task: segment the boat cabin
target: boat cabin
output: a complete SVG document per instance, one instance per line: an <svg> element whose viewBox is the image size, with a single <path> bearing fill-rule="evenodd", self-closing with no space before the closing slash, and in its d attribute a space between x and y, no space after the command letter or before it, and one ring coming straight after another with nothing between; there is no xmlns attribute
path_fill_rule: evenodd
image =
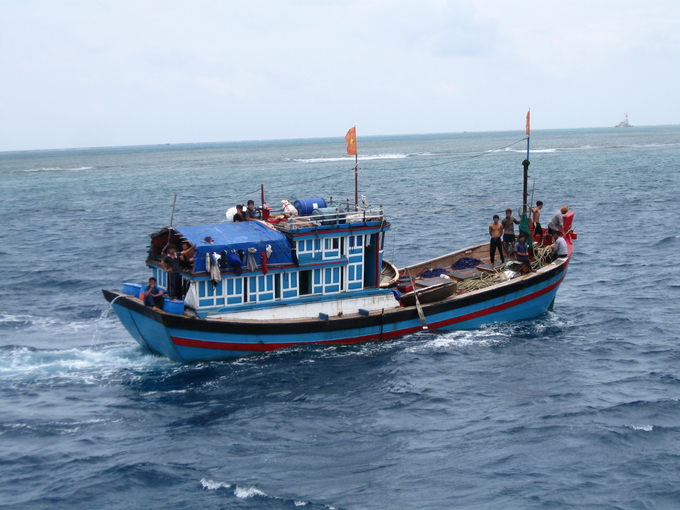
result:
<svg viewBox="0 0 680 510"><path fill-rule="evenodd" d="M180 272L184 287L189 289L185 298L186 305L200 317L238 314L245 318L272 318L272 308L327 302L332 316L342 312L341 304L344 296L353 298L352 309L384 306L388 298L391 306L398 306L390 291L380 288L385 233L391 228L384 217L382 208L368 208L355 212L347 212L342 207L314 209L311 215L286 218L282 216L253 221L182 227L165 228L152 234L147 263L160 287L167 288L168 278L162 267L163 251L168 242L179 247L184 240L196 246L192 267ZM301 312L298 306L290 315L318 316L323 307L316 306ZM357 306L357 298L364 299Z"/></svg>

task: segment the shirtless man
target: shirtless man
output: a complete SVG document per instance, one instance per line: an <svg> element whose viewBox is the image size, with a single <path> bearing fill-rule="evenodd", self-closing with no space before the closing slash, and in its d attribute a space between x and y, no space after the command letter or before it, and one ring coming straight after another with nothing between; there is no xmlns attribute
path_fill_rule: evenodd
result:
<svg viewBox="0 0 680 510"><path fill-rule="evenodd" d="M534 229L533 236L540 235L539 245L541 245L543 240L543 231L540 222L541 208L542 210L543 202L538 200L536 203L536 207L531 210L533 214L533 221Z"/></svg>
<svg viewBox="0 0 680 510"><path fill-rule="evenodd" d="M501 237L503 233L503 226L499 223L499 219L500 219L498 215L493 215L493 223L489 227L489 233L491 237L490 244L490 257L491 265L493 266L495 262L495 252L497 248L502 262L505 262Z"/></svg>
<svg viewBox="0 0 680 510"><path fill-rule="evenodd" d="M512 216L512 209L506 209L506 216L501 222L503 229L503 242L506 248L506 254L509 259L513 247L515 243L514 224L520 224L520 221L516 219Z"/></svg>

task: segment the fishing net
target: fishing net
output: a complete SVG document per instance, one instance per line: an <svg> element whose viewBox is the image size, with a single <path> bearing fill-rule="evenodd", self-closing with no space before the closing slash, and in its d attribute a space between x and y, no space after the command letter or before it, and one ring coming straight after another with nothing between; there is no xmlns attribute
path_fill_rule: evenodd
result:
<svg viewBox="0 0 680 510"><path fill-rule="evenodd" d="M529 248L533 248L533 241L530 229L530 224L528 216L526 213L523 213L520 222L519 226L519 230L520 234L524 234L526 239L527 244Z"/></svg>

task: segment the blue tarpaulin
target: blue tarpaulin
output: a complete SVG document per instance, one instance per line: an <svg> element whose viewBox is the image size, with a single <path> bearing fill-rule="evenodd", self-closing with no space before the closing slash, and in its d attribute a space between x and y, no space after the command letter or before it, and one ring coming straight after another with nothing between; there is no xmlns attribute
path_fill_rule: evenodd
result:
<svg viewBox="0 0 680 510"><path fill-rule="evenodd" d="M267 260L268 265L292 263L291 245L285 235L256 221L241 222L183 227L172 227L192 244L196 244L195 272L206 271L205 261L207 253L214 252L221 254L224 250L229 254L233 250L245 252L243 266L247 261L248 248L256 248L255 259L258 266L262 267L262 253L266 251L266 246L270 245L272 250L271 257ZM205 241L209 238L213 240L212 244Z"/></svg>

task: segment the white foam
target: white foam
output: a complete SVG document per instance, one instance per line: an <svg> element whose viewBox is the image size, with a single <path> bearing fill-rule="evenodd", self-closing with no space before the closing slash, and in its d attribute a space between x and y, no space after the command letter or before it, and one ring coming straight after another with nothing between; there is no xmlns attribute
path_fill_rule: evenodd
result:
<svg viewBox="0 0 680 510"><path fill-rule="evenodd" d="M69 168L51 167L47 167L31 169L26 169L22 171L26 172L45 172L68 171L83 171L92 169L95 167L88 166L83 167Z"/></svg>
<svg viewBox="0 0 680 510"><path fill-rule="evenodd" d="M636 425L628 426L634 430L640 431L651 432L653 431L654 427L654 426L650 424L648 425Z"/></svg>
<svg viewBox="0 0 680 510"><path fill-rule="evenodd" d="M247 499L255 497L267 497L267 494L259 490L254 487L247 487L249 488L237 486L234 492L235 496L240 499Z"/></svg>
<svg viewBox="0 0 680 510"><path fill-rule="evenodd" d="M229 489L233 486L229 483L225 482L219 482L203 478L200 482L203 488L210 490L217 490L221 488Z"/></svg>

